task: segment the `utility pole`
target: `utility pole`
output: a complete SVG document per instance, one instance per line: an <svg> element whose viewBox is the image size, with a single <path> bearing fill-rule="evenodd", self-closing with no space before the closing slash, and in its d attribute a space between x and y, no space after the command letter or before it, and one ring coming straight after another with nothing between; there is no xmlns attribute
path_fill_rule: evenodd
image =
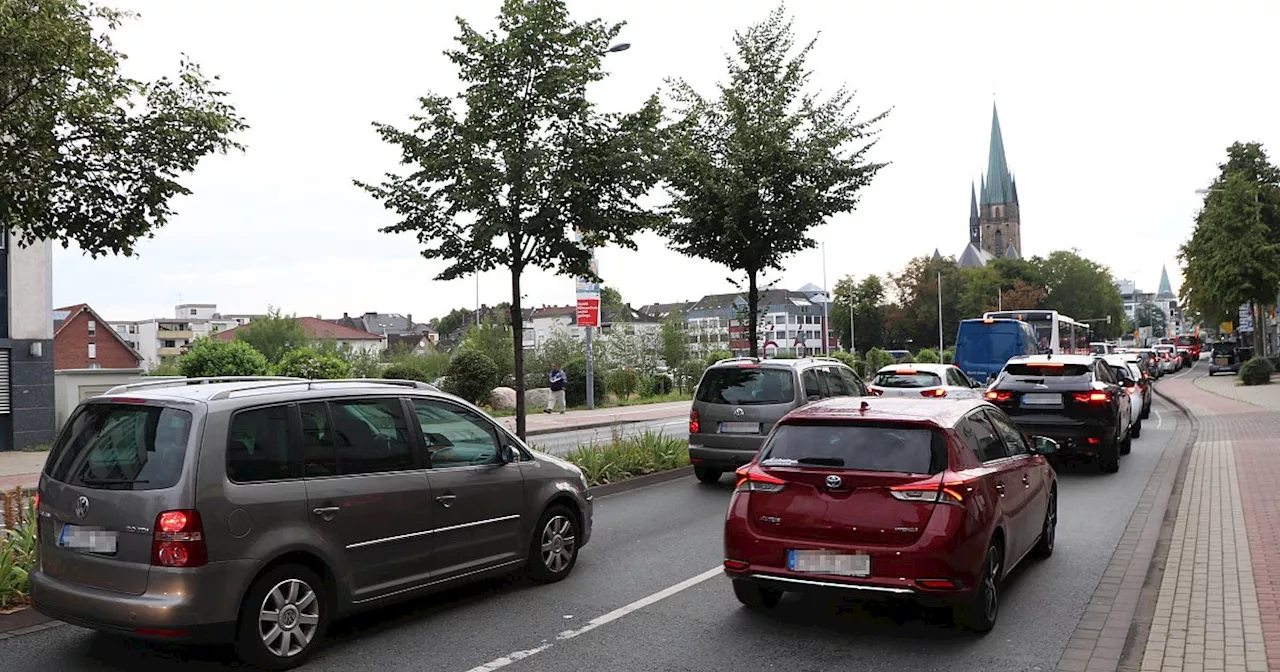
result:
<svg viewBox="0 0 1280 672"><path fill-rule="evenodd" d="M829 307L831 296L828 290L827 281L825 251L825 242L821 245L822 254L823 284L823 318L822 331L821 335L824 355L830 355L828 332L829 330Z"/></svg>
<svg viewBox="0 0 1280 672"><path fill-rule="evenodd" d="M938 318L939 350L938 354L940 359L945 348L943 333L943 319L941 277L940 270L937 275L938 283Z"/></svg>

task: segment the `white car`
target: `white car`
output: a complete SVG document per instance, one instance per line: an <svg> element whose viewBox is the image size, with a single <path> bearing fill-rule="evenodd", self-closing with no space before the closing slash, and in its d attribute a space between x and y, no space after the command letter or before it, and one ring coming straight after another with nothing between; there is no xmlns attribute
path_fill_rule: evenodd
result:
<svg viewBox="0 0 1280 672"><path fill-rule="evenodd" d="M1161 344L1153 347L1154 350L1161 355L1162 359L1161 364L1162 370L1166 373L1173 373L1181 369L1181 359L1177 354L1174 346Z"/></svg>
<svg viewBox="0 0 1280 672"><path fill-rule="evenodd" d="M871 395L889 397L958 398L978 398L982 395L981 384L970 380L958 367L948 364L894 364L881 368L866 386Z"/></svg>
<svg viewBox="0 0 1280 672"><path fill-rule="evenodd" d="M1128 399L1131 406L1130 423L1128 435L1132 438L1137 438L1141 434L1144 403L1143 392L1138 382L1141 376L1141 372L1136 363L1125 361L1125 355L1112 355L1104 358L1125 390Z"/></svg>

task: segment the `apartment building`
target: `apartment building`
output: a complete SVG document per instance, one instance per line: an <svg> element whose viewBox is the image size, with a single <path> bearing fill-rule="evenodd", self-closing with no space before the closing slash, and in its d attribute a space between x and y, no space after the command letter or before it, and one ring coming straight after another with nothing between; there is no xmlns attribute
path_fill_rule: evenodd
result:
<svg viewBox="0 0 1280 672"><path fill-rule="evenodd" d="M541 348L547 341L558 336L567 336L579 340L585 338L585 328L577 325L577 306L543 306L525 311L524 328L524 344L527 349ZM656 335L661 329L661 321L639 310L626 306L625 308L607 309L601 311L600 324L594 334L605 341L615 329L625 325L638 335Z"/></svg>
<svg viewBox="0 0 1280 672"><path fill-rule="evenodd" d="M249 323L262 315L244 314L223 314L218 311L216 303L183 303L175 306L173 318L152 318L143 320L111 322L110 327L143 357L144 368L153 369L167 359L181 355L194 340L211 336Z"/></svg>
<svg viewBox="0 0 1280 672"><path fill-rule="evenodd" d="M48 241L36 241L21 245L15 234L0 229L0 451L53 444L55 429L54 363L52 301L52 244Z"/></svg>
<svg viewBox="0 0 1280 672"><path fill-rule="evenodd" d="M826 331L827 347L833 349L838 346L832 329L824 328L823 291L808 284L803 291L764 289L759 292L757 312L758 351L767 356L783 355L796 356L812 355L823 351L823 332ZM749 353L749 312L746 292L706 296L683 309L690 349L695 355L718 350L727 350L737 355Z"/></svg>

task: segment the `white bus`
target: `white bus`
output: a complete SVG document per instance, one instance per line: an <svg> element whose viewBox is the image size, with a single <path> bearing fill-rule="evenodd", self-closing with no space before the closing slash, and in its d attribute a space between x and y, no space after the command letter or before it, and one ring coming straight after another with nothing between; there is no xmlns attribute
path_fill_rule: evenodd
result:
<svg viewBox="0 0 1280 672"><path fill-rule="evenodd" d="M1090 326L1074 320L1053 310L1024 310L1022 311L996 311L988 312L983 315L984 319L995 318L1015 319L1029 323L1036 334L1038 347L1042 353L1065 354L1090 354Z"/></svg>

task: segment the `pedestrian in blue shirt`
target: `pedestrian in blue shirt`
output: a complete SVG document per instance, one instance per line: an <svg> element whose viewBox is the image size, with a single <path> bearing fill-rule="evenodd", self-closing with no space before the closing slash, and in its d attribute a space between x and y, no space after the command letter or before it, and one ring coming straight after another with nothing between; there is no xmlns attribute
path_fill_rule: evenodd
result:
<svg viewBox="0 0 1280 672"><path fill-rule="evenodd" d="M565 413L566 403L567 376L558 363L552 363L549 378L549 385L551 392L551 396L548 402L548 405L544 412L549 414L558 409L561 414Z"/></svg>

